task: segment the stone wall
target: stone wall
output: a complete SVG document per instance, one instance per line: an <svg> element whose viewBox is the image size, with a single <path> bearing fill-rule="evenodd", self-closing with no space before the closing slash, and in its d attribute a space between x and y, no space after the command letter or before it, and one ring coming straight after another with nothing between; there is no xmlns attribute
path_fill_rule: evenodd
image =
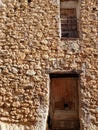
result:
<svg viewBox="0 0 98 130"><path fill-rule="evenodd" d="M5 5L0 8L0 123L0 130L45 130L47 117L48 113L49 103L49 72L54 71L76 71L80 70L83 71L80 76L80 104L81 102L80 110L80 114L81 130L97 130L98 128L98 79L98 59L97 20L97 12L95 8L96 4L94 0L91 1L87 0L81 0L80 5L80 38L78 39L61 41L59 34L60 30L59 25L59 0L2 0Z"/></svg>
<svg viewBox="0 0 98 130"><path fill-rule="evenodd" d="M96 1L92 1L92 2L86 0L82 2L81 9L81 20L82 40L81 57L82 55L84 66L84 72L83 77L81 77L82 82L81 87L82 87L81 91L82 101L82 121L84 125L84 128L88 130L97 130L98 128L98 79L98 47L97 43L98 41L97 36L98 38L97 29L97 13L95 7L96 9Z"/></svg>

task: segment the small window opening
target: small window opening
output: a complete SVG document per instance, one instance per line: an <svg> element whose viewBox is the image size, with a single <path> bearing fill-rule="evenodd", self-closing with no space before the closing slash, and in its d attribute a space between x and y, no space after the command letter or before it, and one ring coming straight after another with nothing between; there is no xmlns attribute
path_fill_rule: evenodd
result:
<svg viewBox="0 0 98 130"><path fill-rule="evenodd" d="M61 38L77 38L79 37L78 22L78 12L79 14L78 10L79 6L77 1L73 1L67 0L68 1L64 0L61 0L60 7L60 12L61 26Z"/></svg>

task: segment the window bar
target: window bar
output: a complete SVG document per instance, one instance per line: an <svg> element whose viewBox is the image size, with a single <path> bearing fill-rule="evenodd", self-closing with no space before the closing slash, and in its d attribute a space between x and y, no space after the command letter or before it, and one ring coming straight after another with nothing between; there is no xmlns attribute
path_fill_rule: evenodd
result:
<svg viewBox="0 0 98 130"><path fill-rule="evenodd" d="M78 19L75 17L67 17L65 18L61 18L61 25L62 37L69 38L77 38L78 36Z"/></svg>

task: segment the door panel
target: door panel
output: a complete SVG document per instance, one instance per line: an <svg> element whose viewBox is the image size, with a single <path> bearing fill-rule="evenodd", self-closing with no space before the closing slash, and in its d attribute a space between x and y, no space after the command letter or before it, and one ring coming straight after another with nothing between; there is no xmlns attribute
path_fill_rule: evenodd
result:
<svg viewBox="0 0 98 130"><path fill-rule="evenodd" d="M80 130L78 129L79 127L79 113L78 109L79 105L78 104L78 77L72 77L68 76L70 77L57 77L57 78L55 77L51 78L50 95L50 115L52 127L54 129L75 129ZM71 124L69 125L66 124ZM59 123L56 123L57 122Z"/></svg>

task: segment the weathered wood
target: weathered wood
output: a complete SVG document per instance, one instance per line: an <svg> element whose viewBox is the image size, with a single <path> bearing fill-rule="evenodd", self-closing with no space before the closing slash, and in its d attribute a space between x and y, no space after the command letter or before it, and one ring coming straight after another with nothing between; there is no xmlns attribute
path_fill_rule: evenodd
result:
<svg viewBox="0 0 98 130"><path fill-rule="evenodd" d="M72 75L67 77L63 75L63 76L60 74L61 77L57 76L57 77L55 76L51 77L51 89L50 93L51 91L50 97L51 95L50 112L50 116L52 123L52 127L53 129L58 128L64 128L64 129L68 128L72 127L71 128L75 129L79 127L79 113L78 106L79 108L78 101L78 77L76 76L77 77L72 77ZM67 126L67 123L65 123L66 125L62 125L61 126L62 122L66 122L66 121L70 124L70 123L74 125L70 125ZM58 124L56 123L57 121L58 123Z"/></svg>

